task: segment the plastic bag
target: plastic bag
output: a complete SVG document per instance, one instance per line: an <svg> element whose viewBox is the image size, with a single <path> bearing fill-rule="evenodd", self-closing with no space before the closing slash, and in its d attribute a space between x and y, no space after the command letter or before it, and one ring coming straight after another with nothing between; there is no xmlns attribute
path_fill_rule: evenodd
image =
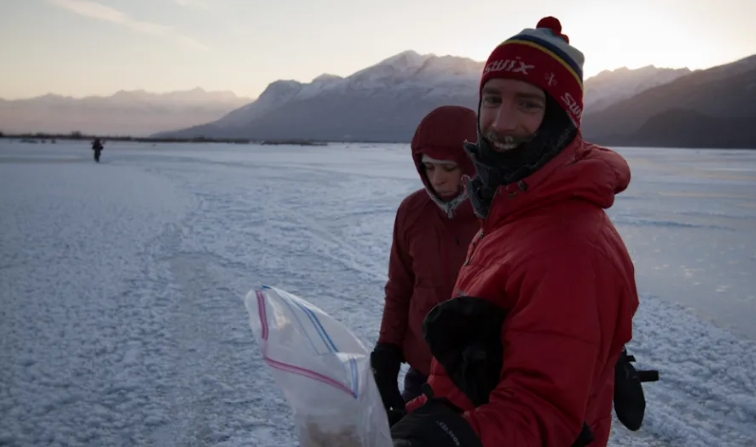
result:
<svg viewBox="0 0 756 447"><path fill-rule="evenodd" d="M283 290L266 286L261 289L249 292L245 298L245 305L249 314L251 327L259 344L263 356L293 411L301 447L393 447L387 417L371 371L369 351L346 327L312 304Z"/></svg>

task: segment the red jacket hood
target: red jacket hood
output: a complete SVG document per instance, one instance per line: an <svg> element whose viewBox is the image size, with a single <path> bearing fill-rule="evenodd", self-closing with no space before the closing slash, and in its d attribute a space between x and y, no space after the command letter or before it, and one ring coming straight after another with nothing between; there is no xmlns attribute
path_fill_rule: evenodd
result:
<svg viewBox="0 0 756 447"><path fill-rule="evenodd" d="M477 114L471 109L459 106L442 106L435 109L425 116L418 126L411 142L412 157L419 174L425 186L430 188L427 178L424 174L421 164L422 155L426 154L434 159L455 161L462 169L465 175L474 176L475 170L469 155L465 151L462 144L466 141L473 142L477 141Z"/></svg>
<svg viewBox="0 0 756 447"><path fill-rule="evenodd" d="M530 176L518 182L501 187L497 192L488 220L490 224L510 219L519 214L557 202L573 199L581 199L606 209L612 207L616 195L624 191L629 186L631 175L629 165L623 157L614 151L586 142L578 135L573 142L552 160Z"/></svg>
<svg viewBox="0 0 756 447"><path fill-rule="evenodd" d="M460 214L454 210L460 206L465 210L472 210L464 190L452 203L445 203L437 197L422 167L422 156L426 153L429 157L439 160L453 160L462 168L462 175L475 176L475 169L471 159L462 146L465 141L473 142L477 141L477 114L471 109L462 106L449 105L438 107L425 116L418 126L411 142L412 157L419 175L429 195L450 218L455 214ZM461 214L469 214L464 210Z"/></svg>

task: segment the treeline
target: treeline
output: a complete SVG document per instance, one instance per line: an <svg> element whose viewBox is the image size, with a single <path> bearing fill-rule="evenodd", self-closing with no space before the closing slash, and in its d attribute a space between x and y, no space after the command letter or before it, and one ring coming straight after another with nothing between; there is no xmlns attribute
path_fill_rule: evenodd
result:
<svg viewBox="0 0 756 447"><path fill-rule="evenodd" d="M189 138L173 137L142 137L84 134L80 132L72 132L68 134L42 133L44 132L31 133L11 134L0 132L0 138L26 140L83 140L90 141L96 138L106 141L121 141L147 143L217 143L240 144L286 145L326 146L327 142L314 141L310 140L262 140L258 141L244 138L209 138L202 136Z"/></svg>
<svg viewBox="0 0 756 447"><path fill-rule="evenodd" d="M69 140L93 140L97 138L108 141L150 142L179 143L204 143L213 142L224 143L247 144L251 143L249 139L213 138L198 137L192 138L163 138L141 137L115 135L104 135L86 134L79 132L74 132L67 134L46 133L42 132L32 133L11 134L0 132L0 138L26 139Z"/></svg>

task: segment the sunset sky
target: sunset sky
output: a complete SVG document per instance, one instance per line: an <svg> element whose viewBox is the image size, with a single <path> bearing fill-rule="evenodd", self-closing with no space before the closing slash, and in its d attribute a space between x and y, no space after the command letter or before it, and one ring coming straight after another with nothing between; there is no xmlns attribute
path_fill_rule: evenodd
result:
<svg viewBox="0 0 756 447"><path fill-rule="evenodd" d="M560 19L571 43L586 54L585 77L623 66L634 68L650 64L667 67L705 68L756 54L755 0L553 0L381 0L0 0L0 98L17 99L53 93L77 97L89 95L109 95L117 91L143 89L154 93L202 87L207 90L230 90L241 96L257 97L272 80L291 79L306 82L325 72L345 76L409 48L420 53L449 54L484 60L498 43L550 14Z"/></svg>

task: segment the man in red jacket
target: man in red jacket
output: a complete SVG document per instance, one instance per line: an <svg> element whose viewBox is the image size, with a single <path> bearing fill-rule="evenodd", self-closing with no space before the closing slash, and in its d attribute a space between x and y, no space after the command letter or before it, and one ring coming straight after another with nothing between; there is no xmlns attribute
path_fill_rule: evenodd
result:
<svg viewBox="0 0 756 447"><path fill-rule="evenodd" d="M485 222L471 245L456 282L454 297L431 310L424 322L424 335L434 356L426 394L407 404L408 415L391 427L396 446L429 447L553 447L578 445L607 446L610 431L615 367L625 344L631 339L632 320L638 304L633 265L627 250L605 211L630 182L630 167L619 154L582 140L580 130L583 96L582 53L570 44L557 18L543 18L534 29L526 29L495 47L485 66L480 85L477 144L466 144L478 174L466 184L475 211Z"/></svg>
<svg viewBox="0 0 756 447"><path fill-rule="evenodd" d="M441 106L428 113L419 124L411 143L412 158L424 186L404 199L398 208L395 219L387 282L385 288L385 307L378 341L371 358L375 378L391 422L401 416L406 402L421 394L421 385L425 383L430 370L431 354L423 337L421 325L424 317L433 306L452 297L453 286L460 267L464 261L469 243L480 226L462 186L462 175L474 175L472 163L463 146L463 142L476 138L477 118L473 109L457 106ZM398 390L398 375L402 361L408 363L410 367L405 377L403 394Z"/></svg>

